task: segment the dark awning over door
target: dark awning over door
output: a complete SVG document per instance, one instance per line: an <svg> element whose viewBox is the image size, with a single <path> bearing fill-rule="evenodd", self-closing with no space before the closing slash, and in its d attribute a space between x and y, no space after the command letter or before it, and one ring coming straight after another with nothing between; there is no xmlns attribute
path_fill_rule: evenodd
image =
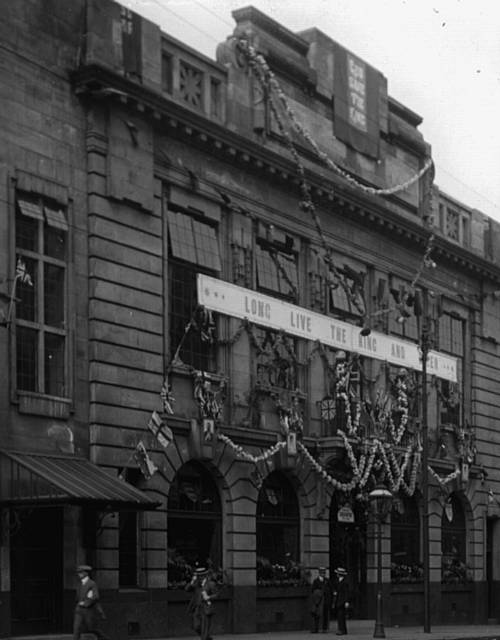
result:
<svg viewBox="0 0 500 640"><path fill-rule="evenodd" d="M101 468L84 458L60 455L24 453L0 450L0 503L13 505L60 504L89 504L99 508L114 510L125 509L147 510L156 508L159 503L124 480L112 476Z"/></svg>

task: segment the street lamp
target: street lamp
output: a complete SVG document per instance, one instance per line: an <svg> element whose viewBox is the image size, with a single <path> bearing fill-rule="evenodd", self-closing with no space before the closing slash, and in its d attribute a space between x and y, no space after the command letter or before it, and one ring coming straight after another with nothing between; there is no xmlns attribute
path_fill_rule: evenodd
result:
<svg viewBox="0 0 500 640"><path fill-rule="evenodd" d="M424 595L424 633L430 633L431 629L430 624L430 569L429 546L429 496L428 473L428 447L427 396L427 365L428 355L431 348L432 339L431 332L431 319L428 312L423 316L420 337L420 344L422 363L422 421L421 425L422 447L422 480L421 478L423 511L422 520L422 539Z"/></svg>
<svg viewBox="0 0 500 640"><path fill-rule="evenodd" d="M385 632L383 622L382 580L382 531L381 526L388 514L392 503L392 494L386 487L379 483L368 495L377 523L377 585L376 608L376 616L375 627L373 635L374 638L385 638Z"/></svg>

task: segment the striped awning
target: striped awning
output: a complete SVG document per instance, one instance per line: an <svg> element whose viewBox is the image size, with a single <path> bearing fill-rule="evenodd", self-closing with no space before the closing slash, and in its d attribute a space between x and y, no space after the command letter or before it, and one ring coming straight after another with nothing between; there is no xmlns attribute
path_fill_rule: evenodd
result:
<svg viewBox="0 0 500 640"><path fill-rule="evenodd" d="M0 504L7 505L65 504L92 505L98 508L113 510L127 509L148 510L156 508L159 504L145 493L118 477L113 476L85 458L52 454L38 454L0 450Z"/></svg>

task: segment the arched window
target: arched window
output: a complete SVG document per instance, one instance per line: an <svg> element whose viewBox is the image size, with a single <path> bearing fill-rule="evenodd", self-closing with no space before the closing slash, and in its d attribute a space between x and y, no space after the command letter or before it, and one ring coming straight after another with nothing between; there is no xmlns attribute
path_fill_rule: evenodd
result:
<svg viewBox="0 0 500 640"><path fill-rule="evenodd" d="M466 564L467 557L466 548L466 523L464 509L460 498L453 492L446 502L443 511L441 525L442 561L442 583L463 583L469 579Z"/></svg>
<svg viewBox="0 0 500 640"><path fill-rule="evenodd" d="M258 499L256 528L257 538L257 579L259 583L264 580L273 581L279 581L280 575L284 579L290 577L299 560L299 541L300 531L298 502L294 488L285 475L275 470L266 478L261 488Z"/></svg>
<svg viewBox="0 0 500 640"><path fill-rule="evenodd" d="M218 570L222 564L221 535L221 504L218 489L210 472L202 465L196 462L187 462L178 472L171 486L168 501L168 580L169 588L182 587L191 577L192 568L196 565L209 565Z"/></svg>
<svg viewBox="0 0 500 640"><path fill-rule="evenodd" d="M420 520L417 502L414 497L398 496L393 503L391 518L391 582L396 583L408 583L422 581L423 574L422 565L420 561Z"/></svg>

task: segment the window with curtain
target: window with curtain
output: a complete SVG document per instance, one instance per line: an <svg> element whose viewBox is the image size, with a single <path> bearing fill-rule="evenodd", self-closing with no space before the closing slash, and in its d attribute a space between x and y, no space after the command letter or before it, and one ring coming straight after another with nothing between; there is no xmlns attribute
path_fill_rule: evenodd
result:
<svg viewBox="0 0 500 640"><path fill-rule="evenodd" d="M214 276L219 275L221 268L221 259L216 227L207 221L198 218L185 211L169 209L167 214L169 242L169 260L170 350L172 358L180 346L178 357L185 364L200 370L215 371L215 348L202 332L192 329L186 335L186 329L197 307L197 291L196 276L198 272Z"/></svg>
<svg viewBox="0 0 500 640"><path fill-rule="evenodd" d="M68 333L67 318L68 314L67 285L68 249L68 231L67 212L58 204L45 198L18 192L16 198L15 237L16 253L15 292L17 299L15 320L17 389L60 397L68 397L68 370L67 357Z"/></svg>

